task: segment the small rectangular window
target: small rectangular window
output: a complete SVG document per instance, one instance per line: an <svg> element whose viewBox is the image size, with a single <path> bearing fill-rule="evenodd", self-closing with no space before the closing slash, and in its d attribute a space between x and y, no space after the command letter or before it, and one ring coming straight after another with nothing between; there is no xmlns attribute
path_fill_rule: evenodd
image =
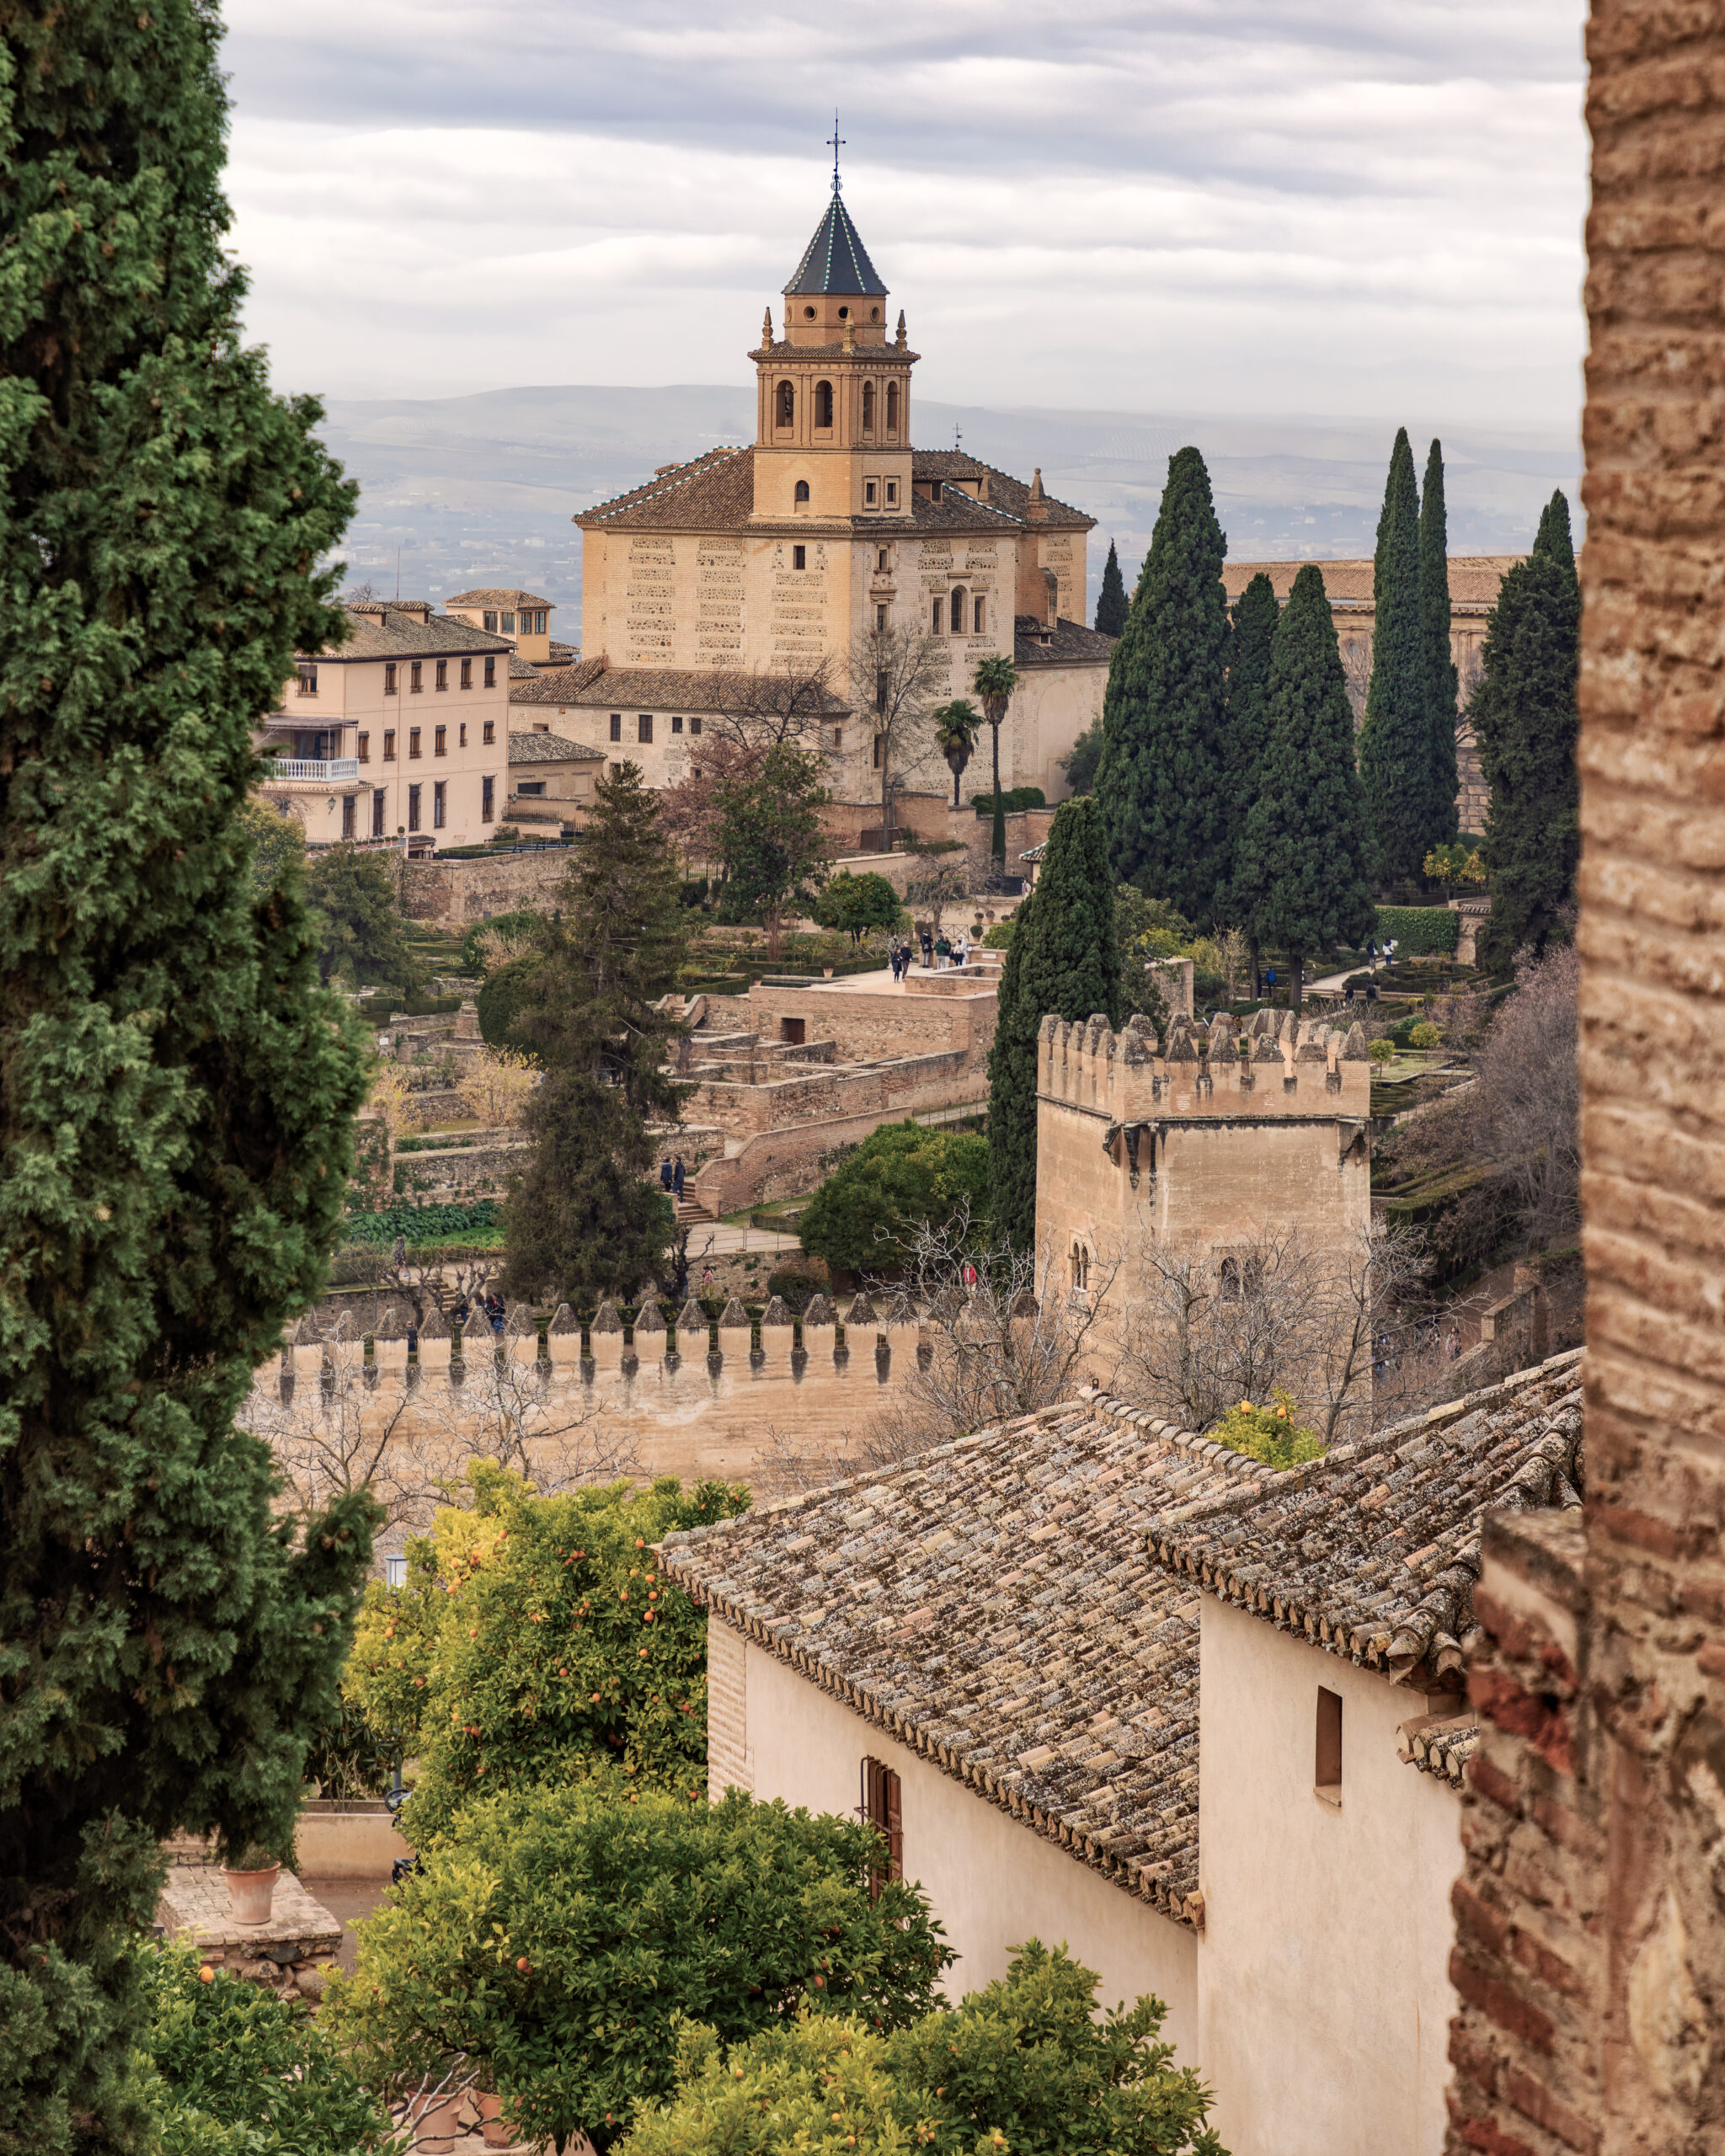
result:
<svg viewBox="0 0 1725 2156"><path fill-rule="evenodd" d="M488 688L495 686L495 657L489 656L484 659L483 671L483 686Z"/></svg>
<svg viewBox="0 0 1725 2156"><path fill-rule="evenodd" d="M673 734L681 734L683 731L684 723L682 716L673 716L670 722L670 728Z"/></svg>
<svg viewBox="0 0 1725 2156"><path fill-rule="evenodd" d="M398 669L396 662L386 662L384 668L384 694L393 695L398 692L397 674Z"/></svg>
<svg viewBox="0 0 1725 2156"><path fill-rule="evenodd" d="M615 743L620 743L622 738L622 714L614 713L610 715L609 726L609 739Z"/></svg>
<svg viewBox="0 0 1725 2156"><path fill-rule="evenodd" d="M806 546L803 544L795 544L793 548L793 567L794 570L804 570L806 566Z"/></svg>
<svg viewBox="0 0 1725 2156"><path fill-rule="evenodd" d="M405 1588L408 1577L408 1558L404 1556L389 1556L385 1560L387 1586L391 1589Z"/></svg>
<svg viewBox="0 0 1725 2156"><path fill-rule="evenodd" d="M887 506L895 506L898 499L898 482L889 478L885 483L885 499Z"/></svg>
<svg viewBox="0 0 1725 2156"><path fill-rule="evenodd" d="M691 716L689 725L689 731L692 735L699 736L702 731L702 720L700 715Z"/></svg>
<svg viewBox="0 0 1725 2156"><path fill-rule="evenodd" d="M460 723L458 729L458 746L463 750L467 745L467 726L465 723Z"/></svg>
<svg viewBox="0 0 1725 2156"><path fill-rule="evenodd" d="M434 782L433 819L434 828L443 829L446 823L446 782Z"/></svg>
<svg viewBox="0 0 1725 2156"><path fill-rule="evenodd" d="M889 549L883 547L879 550L878 563L878 570L884 574L889 572Z"/></svg>
<svg viewBox="0 0 1725 2156"><path fill-rule="evenodd" d="M421 729L416 727L409 729L409 760L419 760L421 755Z"/></svg>
<svg viewBox="0 0 1725 2156"><path fill-rule="evenodd" d="M501 632L512 635L515 632L516 623L515 611L505 610L501 614L499 625Z"/></svg>
<svg viewBox="0 0 1725 2156"><path fill-rule="evenodd" d="M462 689L466 690L472 688L472 659L462 659L460 663L460 674L459 685Z"/></svg>
<svg viewBox="0 0 1725 2156"><path fill-rule="evenodd" d="M652 714L638 714L638 743L651 744L654 736L654 724Z"/></svg>
<svg viewBox="0 0 1725 2156"><path fill-rule="evenodd" d="M435 662L435 687L438 691L446 691L448 687L448 667L446 660L440 659Z"/></svg>
<svg viewBox="0 0 1725 2156"><path fill-rule="evenodd" d="M482 821L487 823L494 821L494 777L487 774L482 780Z"/></svg>
<svg viewBox="0 0 1725 2156"><path fill-rule="evenodd" d="M888 608L886 605L881 604L876 607L876 629L878 632L884 632L888 625Z"/></svg>
<svg viewBox="0 0 1725 2156"><path fill-rule="evenodd" d="M297 694L303 696L318 695L318 669L314 664L296 666Z"/></svg>
<svg viewBox="0 0 1725 2156"><path fill-rule="evenodd" d="M482 745L494 745L495 737L495 723L489 720L483 723Z"/></svg>
<svg viewBox="0 0 1725 2156"><path fill-rule="evenodd" d="M537 635L546 633L547 623L547 615L545 611L537 609L532 615L531 632Z"/></svg>
<svg viewBox="0 0 1725 2156"><path fill-rule="evenodd" d="M414 782L408 787L408 831L417 834L420 828L420 806L421 786Z"/></svg>
<svg viewBox="0 0 1725 2156"><path fill-rule="evenodd" d="M483 617L483 627L488 632L495 633L498 628L498 616L495 610L485 610Z"/></svg>
<svg viewBox="0 0 1725 2156"><path fill-rule="evenodd" d="M945 620L945 601L942 596L937 595L932 600L932 632L938 636L943 632Z"/></svg>
<svg viewBox="0 0 1725 2156"><path fill-rule="evenodd" d="M411 693L420 693L423 690L423 666L420 661L410 662L410 679L409 688Z"/></svg>
<svg viewBox="0 0 1725 2156"><path fill-rule="evenodd" d="M447 728L440 724L434 730L434 755L439 757L446 756L447 751L446 741Z"/></svg>
<svg viewBox="0 0 1725 2156"><path fill-rule="evenodd" d="M1343 1700L1339 1694L1323 1687L1317 1688L1315 1753L1315 1790L1319 1798L1339 1808L1342 1800L1343 1766Z"/></svg>
<svg viewBox="0 0 1725 2156"><path fill-rule="evenodd" d="M342 810L342 838L346 841L352 841L355 836L356 797L349 795L343 798Z"/></svg>
<svg viewBox="0 0 1725 2156"><path fill-rule="evenodd" d="M383 748L382 760L396 760L396 734L394 729L385 729L383 736Z"/></svg>
<svg viewBox="0 0 1725 2156"><path fill-rule="evenodd" d="M370 761L370 734L366 731L360 731L357 735L357 760L363 765Z"/></svg>
<svg viewBox="0 0 1725 2156"><path fill-rule="evenodd" d="M882 767L884 751L884 736L878 733L873 736L873 764L874 769L879 770Z"/></svg>
<svg viewBox="0 0 1725 2156"><path fill-rule="evenodd" d="M864 493L865 507L875 507L878 499L878 483L874 479L865 480Z"/></svg>
<svg viewBox="0 0 1725 2156"><path fill-rule="evenodd" d="M835 726L833 729L832 746L835 750L841 750L843 744L843 730L841 726Z"/></svg>
<svg viewBox="0 0 1725 2156"><path fill-rule="evenodd" d="M886 1843L887 1865L884 1871L870 1870L870 1899L877 1899L885 1884L903 1877L903 1840L901 1783L900 1775L880 1761L866 1756L862 1762L862 1801L859 1808L866 1822L877 1829Z"/></svg>
<svg viewBox="0 0 1725 2156"><path fill-rule="evenodd" d="M980 635L985 632L985 602L980 598L976 598L974 601L973 633Z"/></svg>
<svg viewBox="0 0 1725 2156"><path fill-rule="evenodd" d="M372 794L371 835L375 839L385 836L385 820L387 798L387 789L377 788Z"/></svg>

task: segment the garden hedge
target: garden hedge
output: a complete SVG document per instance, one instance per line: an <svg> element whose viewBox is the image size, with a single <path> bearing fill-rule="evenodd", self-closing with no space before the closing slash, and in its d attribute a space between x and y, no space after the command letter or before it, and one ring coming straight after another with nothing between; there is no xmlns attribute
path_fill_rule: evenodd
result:
<svg viewBox="0 0 1725 2156"><path fill-rule="evenodd" d="M1399 957L1438 954L1454 956L1458 947L1461 926L1461 914L1447 907L1412 907L1383 906L1377 909L1377 935L1381 947L1385 940L1392 938L1397 942Z"/></svg>

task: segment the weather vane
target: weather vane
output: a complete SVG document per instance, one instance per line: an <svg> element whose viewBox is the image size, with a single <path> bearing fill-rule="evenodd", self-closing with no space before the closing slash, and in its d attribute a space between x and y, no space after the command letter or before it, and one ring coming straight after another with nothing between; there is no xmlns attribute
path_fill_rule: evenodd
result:
<svg viewBox="0 0 1725 2156"><path fill-rule="evenodd" d="M839 163L839 152L846 139L838 135L838 114L836 108L834 136L827 139L834 152L833 184L835 195L838 194L841 189Z"/></svg>

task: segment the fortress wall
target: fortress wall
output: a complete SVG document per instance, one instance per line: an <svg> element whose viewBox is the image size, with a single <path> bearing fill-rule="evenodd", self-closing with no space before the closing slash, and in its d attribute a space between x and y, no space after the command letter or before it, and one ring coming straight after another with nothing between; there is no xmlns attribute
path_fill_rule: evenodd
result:
<svg viewBox="0 0 1725 2156"><path fill-rule="evenodd" d="M996 993L991 981L979 981L969 992L957 998L930 999L891 987L875 992L841 988L775 988L756 982L746 997L746 1027L768 1043L782 1038L783 1019L802 1020L808 1041L831 1040L841 1059L852 1062L959 1050L984 1059L993 1038L996 1013Z"/></svg>

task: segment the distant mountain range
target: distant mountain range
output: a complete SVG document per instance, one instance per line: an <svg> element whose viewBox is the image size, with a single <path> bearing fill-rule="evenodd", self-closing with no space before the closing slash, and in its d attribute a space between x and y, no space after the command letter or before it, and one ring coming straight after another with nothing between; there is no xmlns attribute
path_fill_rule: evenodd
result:
<svg viewBox="0 0 1725 2156"><path fill-rule="evenodd" d="M363 489L345 551L350 582L368 582L401 595L439 600L472 585L525 585L557 603L553 633L579 642L581 548L570 515L647 478L656 467L753 436L753 390L705 386L640 388L573 386L510 389L441 399L329 400L324 439ZM1098 518L1090 551L1091 609L1110 536L1118 544L1130 590L1152 527L1170 454L1188 441L1204 451L1234 559L1354 557L1370 553L1394 428L1384 423L964 407L916 399L912 419L919 446L950 447L957 432L967 452L1024 477L1039 465L1047 490ZM1549 435L1444 432L1450 552L1498 555L1525 550L1553 488L1574 494L1580 467L1578 439L1555 426ZM1431 430L1410 426L1422 470Z"/></svg>

